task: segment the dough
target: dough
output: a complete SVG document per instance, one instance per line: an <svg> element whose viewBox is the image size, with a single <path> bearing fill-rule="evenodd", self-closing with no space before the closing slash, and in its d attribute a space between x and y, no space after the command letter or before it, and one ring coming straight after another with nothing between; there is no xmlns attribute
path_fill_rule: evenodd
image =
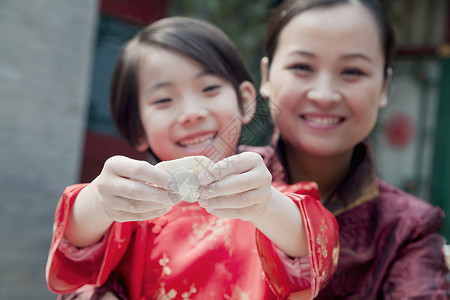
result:
<svg viewBox="0 0 450 300"><path fill-rule="evenodd" d="M178 186L178 190L181 200L192 203L199 200L199 194L198 190L200 186L197 176L209 166L213 164L213 161L204 156L191 156L183 158L169 161L160 162L156 166L173 176L176 181Z"/></svg>

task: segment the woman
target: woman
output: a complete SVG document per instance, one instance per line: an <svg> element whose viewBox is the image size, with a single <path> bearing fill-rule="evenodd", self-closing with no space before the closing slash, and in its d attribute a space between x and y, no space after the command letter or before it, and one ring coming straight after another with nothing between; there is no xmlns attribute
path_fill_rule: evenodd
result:
<svg viewBox="0 0 450 300"><path fill-rule="evenodd" d="M340 249L338 269L316 299L443 299L449 296L449 272L445 263L439 231L443 224L444 215L441 210L400 190L389 185L378 178L367 139L376 122L379 109L388 104L387 91L392 72L390 68L394 46L393 30L379 5L373 0L300 0L283 2L270 19L265 44L265 56L261 62L262 80L260 93L271 101L274 124L281 134L277 146L277 151L285 165L287 182L314 181L318 183L323 204L337 217L340 234Z"/></svg>

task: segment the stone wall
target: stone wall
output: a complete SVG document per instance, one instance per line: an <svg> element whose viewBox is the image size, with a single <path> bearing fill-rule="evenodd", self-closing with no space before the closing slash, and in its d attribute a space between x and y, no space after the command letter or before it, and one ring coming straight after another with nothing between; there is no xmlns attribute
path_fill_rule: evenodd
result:
<svg viewBox="0 0 450 300"><path fill-rule="evenodd" d="M53 295L48 291L45 281L45 266L50 242L54 210L60 194L65 186L78 181L90 86L91 64L97 29L98 2L94 0L0 0L0 299L54 299Z"/></svg>

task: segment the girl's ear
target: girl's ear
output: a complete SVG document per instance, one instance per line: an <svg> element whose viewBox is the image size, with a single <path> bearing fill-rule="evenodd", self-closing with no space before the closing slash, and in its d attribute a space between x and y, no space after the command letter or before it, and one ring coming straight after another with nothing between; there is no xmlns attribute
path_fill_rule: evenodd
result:
<svg viewBox="0 0 450 300"><path fill-rule="evenodd" d="M385 77L382 89L382 92L380 100L379 107L381 108L385 107L388 103L388 92L390 83L392 79L393 73L393 72L392 68L388 68L386 72L386 77Z"/></svg>
<svg viewBox="0 0 450 300"><path fill-rule="evenodd" d="M145 136L141 136L138 138L138 142L135 147L137 151L142 152L143 152L147 151L150 147L146 137Z"/></svg>
<svg viewBox="0 0 450 300"><path fill-rule="evenodd" d="M263 98L269 98L270 96L270 92L269 73L269 61L267 57L263 57L261 60L260 65L261 78L260 93Z"/></svg>
<svg viewBox="0 0 450 300"><path fill-rule="evenodd" d="M245 81L240 84L239 89L242 101L243 111L241 118L243 124L248 124L251 120L253 117L256 110L256 91L252 83L248 81Z"/></svg>

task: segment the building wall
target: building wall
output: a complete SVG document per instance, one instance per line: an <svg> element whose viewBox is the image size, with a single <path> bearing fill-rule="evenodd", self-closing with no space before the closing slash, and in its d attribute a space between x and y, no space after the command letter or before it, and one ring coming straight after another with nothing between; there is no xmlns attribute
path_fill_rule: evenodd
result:
<svg viewBox="0 0 450 300"><path fill-rule="evenodd" d="M446 238L447 244L450 244L450 160L450 117L450 84L450 41L449 39L448 51L442 59L441 61L442 67L442 77L440 83L442 92L440 98L440 102L438 108L435 153L434 163L433 190L432 197L433 203L443 208L446 215L445 226L444 224L443 234Z"/></svg>
<svg viewBox="0 0 450 300"><path fill-rule="evenodd" d="M54 210L59 197L64 187L77 181L85 126L90 84L92 50L96 32L98 2L90 0L35 0L31 1L1 0L0 5L0 299L53 299L54 295L48 291L45 281L45 266L50 243Z"/></svg>
<svg viewBox="0 0 450 300"><path fill-rule="evenodd" d="M442 208L448 217L441 233L450 242L450 223L448 219L450 208L448 201L450 165L447 159L449 135L448 116L450 112L448 82L448 64L450 37L450 0L435 0L431 1L413 0L389 0L390 16L397 34L398 51L394 63L394 75L391 83L388 106L380 111L379 121L373 135L374 139L376 160L380 176L386 181Z"/></svg>
<svg viewBox="0 0 450 300"><path fill-rule="evenodd" d="M394 185L427 201L431 201L432 162L435 139L437 108L439 97L440 64L438 59L417 57L413 59L399 57L393 67L394 73L389 92L389 104L380 111L378 123L373 135L378 172L381 178Z"/></svg>

